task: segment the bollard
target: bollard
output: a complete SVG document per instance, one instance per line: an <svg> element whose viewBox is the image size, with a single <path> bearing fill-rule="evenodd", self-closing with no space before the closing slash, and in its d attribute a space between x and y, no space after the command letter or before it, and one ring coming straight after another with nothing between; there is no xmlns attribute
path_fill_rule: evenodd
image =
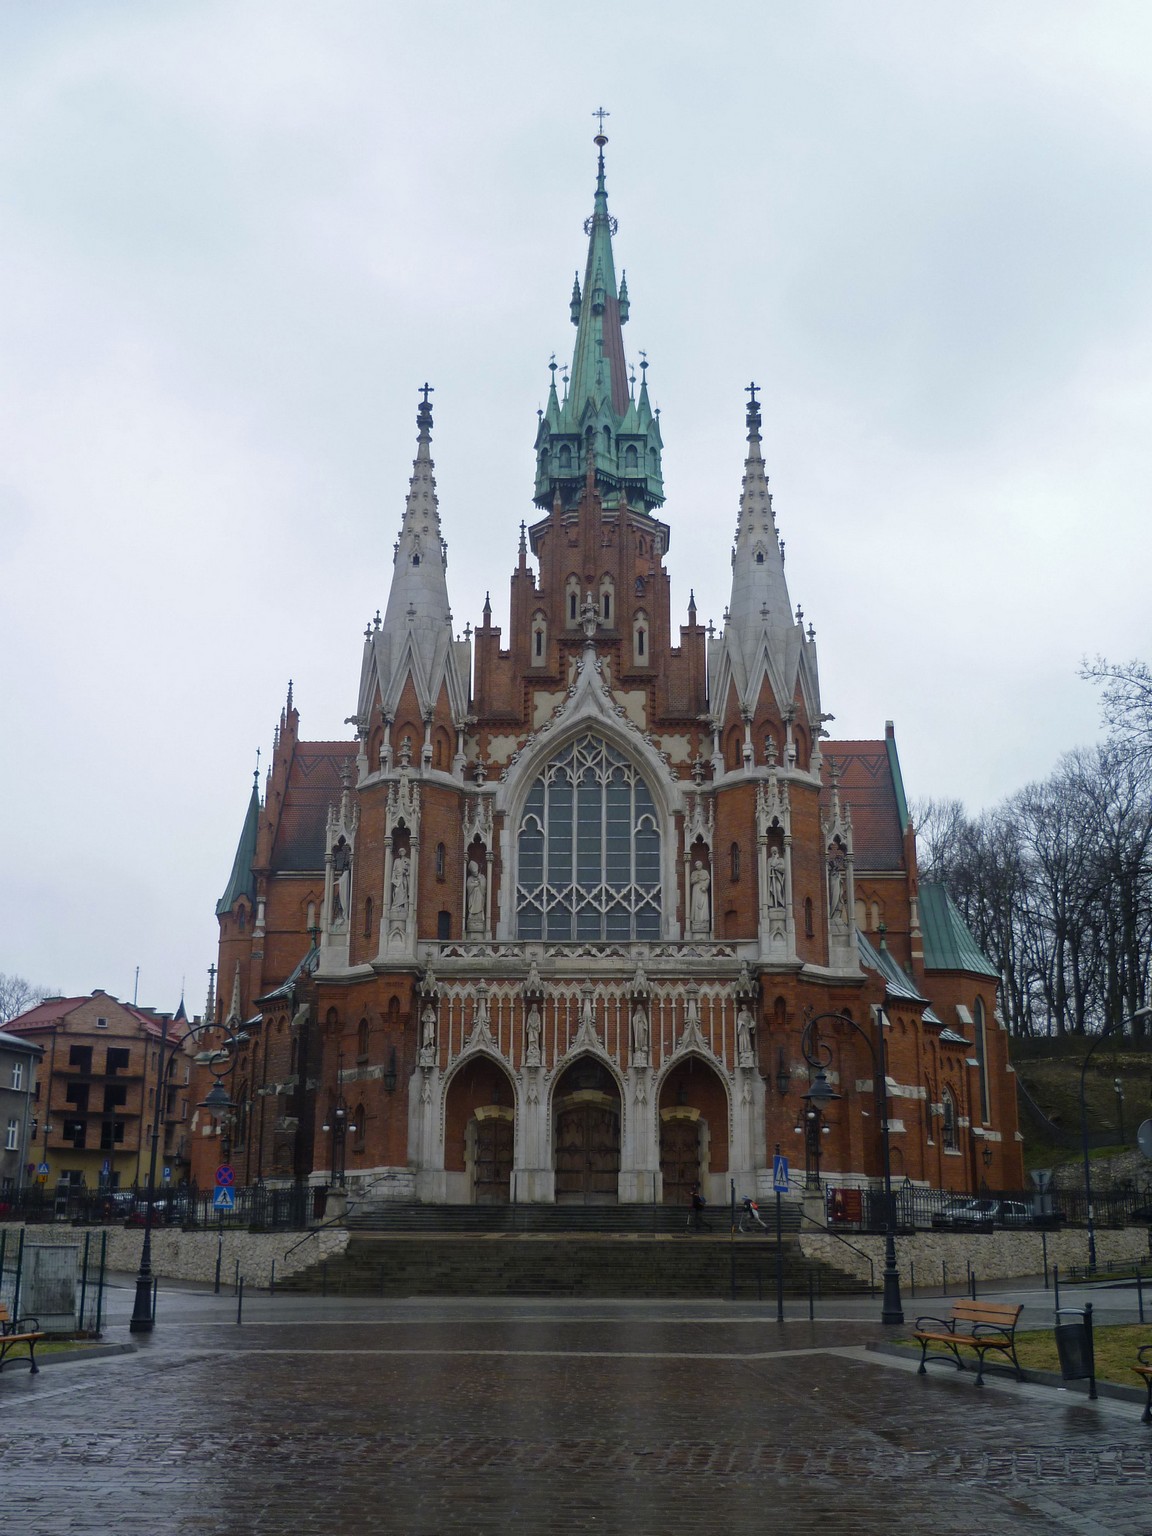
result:
<svg viewBox="0 0 1152 1536"><path fill-rule="evenodd" d="M101 1233L101 1247L99 1275L97 1289L96 1315L95 1332L98 1337L101 1333L107 1242L107 1231Z"/></svg>
<svg viewBox="0 0 1152 1536"><path fill-rule="evenodd" d="M222 1216L221 1219L221 1228L218 1234L218 1247L215 1267L214 1290L214 1295L219 1295L221 1291L222 1244Z"/></svg>
<svg viewBox="0 0 1152 1536"><path fill-rule="evenodd" d="M91 1235L89 1231L85 1236L81 1266L81 1286L78 1322L81 1331L85 1330L86 1297L88 1280L89 1254ZM3 1270L2 1255L3 1251L0 1245L0 1281L2 1281Z"/></svg>
<svg viewBox="0 0 1152 1536"><path fill-rule="evenodd" d="M1089 1355L1091 1366L1091 1370L1089 1390L1089 1399L1096 1400L1098 1395L1096 1385L1094 1353L1093 1312L1093 1303L1088 1303L1085 1308L1085 1323L1087 1334Z"/></svg>
<svg viewBox="0 0 1152 1536"><path fill-rule="evenodd" d="M240 1283L240 1262L238 1258L235 1260L234 1279L234 1294Z"/></svg>
<svg viewBox="0 0 1152 1536"><path fill-rule="evenodd" d="M1138 1304L1138 1321L1144 1325L1145 1319L1141 1267L1137 1264L1136 1269L1136 1281Z"/></svg>
<svg viewBox="0 0 1152 1536"><path fill-rule="evenodd" d="M947 1268L946 1261L942 1261L942 1297L948 1297L947 1274Z"/></svg>
<svg viewBox="0 0 1152 1536"><path fill-rule="evenodd" d="M244 1283L243 1277L239 1277L237 1287L237 1313L236 1322L238 1326L242 1324L243 1290Z"/></svg>
<svg viewBox="0 0 1152 1536"><path fill-rule="evenodd" d="M1044 1280L1044 1286L1045 1290L1049 1290L1049 1272L1047 1242L1047 1234L1046 1230L1041 1230Z"/></svg>
<svg viewBox="0 0 1152 1536"><path fill-rule="evenodd" d="M975 1270L969 1267L969 1279L970 1299L974 1301L977 1299L976 1290L976 1277Z"/></svg>
<svg viewBox="0 0 1152 1536"><path fill-rule="evenodd" d="M1053 1269L1053 1279L1055 1310L1058 1314L1060 1310L1060 1297L1059 1266L1054 1264Z"/></svg>

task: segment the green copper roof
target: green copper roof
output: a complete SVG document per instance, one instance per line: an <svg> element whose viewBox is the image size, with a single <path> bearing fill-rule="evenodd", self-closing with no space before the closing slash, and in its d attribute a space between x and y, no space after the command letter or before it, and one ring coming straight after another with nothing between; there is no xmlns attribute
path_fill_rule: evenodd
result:
<svg viewBox="0 0 1152 1536"><path fill-rule="evenodd" d="M608 213L603 146L607 138L600 133L598 168L593 213L584 226L590 240L582 290L577 273L570 302L570 314L577 331L570 373L563 374L563 397L556 392L556 364L552 362L547 408L541 412L536 442L537 462L535 502L547 510L558 495L565 506L577 501L590 467L606 505L618 505L623 496L636 508L651 511L664 501L661 461L662 444L657 413L651 409L646 382L647 363L642 361L640 395L634 395L635 374L628 371L621 331L629 316L630 302L625 278L617 284L612 243L617 223Z"/></svg>
<svg viewBox="0 0 1152 1536"><path fill-rule="evenodd" d="M890 721L886 727L885 744L900 820L901 833L906 833L909 823L909 811L895 742L894 729Z"/></svg>
<svg viewBox="0 0 1152 1536"><path fill-rule="evenodd" d="M955 970L979 974L999 979L999 973L981 950L944 886L934 882L922 882L919 889L919 900L925 967L929 970Z"/></svg>
<svg viewBox="0 0 1152 1536"><path fill-rule="evenodd" d="M218 916L228 913L238 898L242 895L255 902L255 883L252 868L256 853L260 803L257 789L254 783L230 878L224 894L217 904L216 911Z"/></svg>

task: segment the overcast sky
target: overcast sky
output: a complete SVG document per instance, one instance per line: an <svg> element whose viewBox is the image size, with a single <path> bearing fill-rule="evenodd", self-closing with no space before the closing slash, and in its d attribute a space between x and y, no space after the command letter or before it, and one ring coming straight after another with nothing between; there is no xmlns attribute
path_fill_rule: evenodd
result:
<svg viewBox="0 0 1152 1536"><path fill-rule="evenodd" d="M306 738L342 737L356 698L364 621L384 604L414 446L416 386L435 385L435 456L456 626L478 620L487 587L503 623L520 519L531 516L532 443L550 355L570 356L568 300L594 183L593 108L609 108L608 186L632 302L626 351L645 349L662 418L674 612L695 592L702 620L721 618L743 464L745 384L763 385L764 442L792 593L817 629L824 702L836 737L878 737L893 719L908 791L990 806L1098 735L1097 699L1076 673L1085 654L1148 658L1152 378L1152 8L1145 1L734 3L441 4L354 0L40 4L0 0L0 573L0 968L71 992L110 991L172 1009L186 986L198 1011L258 746L266 757L290 676Z"/></svg>

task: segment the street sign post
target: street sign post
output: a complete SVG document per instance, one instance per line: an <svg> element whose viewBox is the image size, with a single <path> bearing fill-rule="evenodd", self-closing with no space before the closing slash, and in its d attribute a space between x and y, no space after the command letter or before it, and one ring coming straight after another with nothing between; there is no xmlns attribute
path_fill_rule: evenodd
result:
<svg viewBox="0 0 1152 1536"><path fill-rule="evenodd" d="M221 1186L216 1189L213 1203L214 1209L221 1212L235 1210L235 1196L232 1189L226 1186Z"/></svg>
<svg viewBox="0 0 1152 1536"><path fill-rule="evenodd" d="M787 1157L778 1152L774 1155L773 1164L773 1187L776 1192L781 1194L787 1192L789 1187L789 1162Z"/></svg>
<svg viewBox="0 0 1152 1536"><path fill-rule="evenodd" d="M234 1169L229 1164L223 1164L216 1169L215 1180L217 1186L230 1188L234 1185L235 1179Z"/></svg>

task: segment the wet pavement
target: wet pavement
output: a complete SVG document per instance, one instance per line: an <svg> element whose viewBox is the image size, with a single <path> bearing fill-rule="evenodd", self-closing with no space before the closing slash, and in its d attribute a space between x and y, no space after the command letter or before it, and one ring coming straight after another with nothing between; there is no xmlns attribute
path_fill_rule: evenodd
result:
<svg viewBox="0 0 1152 1536"><path fill-rule="evenodd" d="M1140 1407L996 1379L982 1389L943 1366L920 1378L913 1364L866 1352L868 1342L889 1340L876 1299L829 1300L815 1324L794 1300L778 1325L773 1304L486 1299L371 1302L290 1295L245 1297L241 1327L235 1297L173 1286L162 1290L156 1330L133 1355L51 1365L34 1378L19 1364L0 1374L0 1529L8 1536L258 1533L637 1532L934 1533L1151 1536L1152 1428L1140 1424ZM110 1291L109 1340L126 1340L133 1293L126 1282ZM1024 1300L1032 1322L1050 1326L1052 1297L1026 1283L1000 1297ZM1133 1318L1131 1293L1093 1294L1101 1322ZM906 1317L940 1309L934 1299L905 1300Z"/></svg>

